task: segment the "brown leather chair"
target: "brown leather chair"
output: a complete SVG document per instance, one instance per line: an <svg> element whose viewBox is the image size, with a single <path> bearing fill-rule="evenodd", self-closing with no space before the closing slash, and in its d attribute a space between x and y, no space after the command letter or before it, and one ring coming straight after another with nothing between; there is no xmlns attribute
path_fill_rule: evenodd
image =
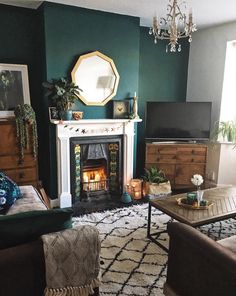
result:
<svg viewBox="0 0 236 296"><path fill-rule="evenodd" d="M236 253L228 247L230 239L235 246L235 251L236 249L235 236L217 242L213 240L196 229L183 223L173 222L168 225L168 232L170 239L168 258L167 280L164 287L164 295L195 296L232 296L236 295Z"/></svg>

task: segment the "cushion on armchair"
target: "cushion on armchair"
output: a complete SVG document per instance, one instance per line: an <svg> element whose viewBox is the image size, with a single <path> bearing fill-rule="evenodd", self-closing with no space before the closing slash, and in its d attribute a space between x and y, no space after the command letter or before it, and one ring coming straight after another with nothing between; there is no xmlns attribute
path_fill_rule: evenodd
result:
<svg viewBox="0 0 236 296"><path fill-rule="evenodd" d="M4 212L5 211L14 204L15 200L22 197L21 191L20 190L17 184L13 181L6 175L2 172L0 170L0 189L4 191L5 191L5 203L1 203L1 207L0 210Z"/></svg>
<svg viewBox="0 0 236 296"><path fill-rule="evenodd" d="M66 209L56 209L37 211L32 211L19 213L12 215L0 216L0 249L2 249L14 246L28 242L36 239L40 236L48 233L63 230L72 227L72 217L73 211L70 207Z"/></svg>

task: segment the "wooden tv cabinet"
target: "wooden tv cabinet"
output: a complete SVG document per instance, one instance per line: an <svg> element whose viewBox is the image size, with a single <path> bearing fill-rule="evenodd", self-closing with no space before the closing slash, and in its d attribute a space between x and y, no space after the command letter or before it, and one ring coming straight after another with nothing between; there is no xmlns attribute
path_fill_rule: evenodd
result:
<svg viewBox="0 0 236 296"><path fill-rule="evenodd" d="M145 167L148 168L154 166L164 171L166 177L170 180L172 189L193 188L193 184L191 182L191 177L195 174L201 174L205 180L206 165L207 157L207 145L202 144L198 144L178 143L168 144L159 142L157 143L147 143L146 148Z"/></svg>

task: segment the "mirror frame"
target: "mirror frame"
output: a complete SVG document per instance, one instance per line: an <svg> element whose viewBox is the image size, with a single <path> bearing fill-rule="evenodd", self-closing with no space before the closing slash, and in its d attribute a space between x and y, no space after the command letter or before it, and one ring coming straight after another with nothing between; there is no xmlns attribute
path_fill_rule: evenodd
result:
<svg viewBox="0 0 236 296"><path fill-rule="evenodd" d="M83 96L83 91L77 94L78 97L82 100L84 104L92 106L103 106L116 95L120 77L117 70L115 65L112 59L98 51L95 51L90 53L82 55L79 57L71 73L72 82L73 82L80 87L79 82L78 84L75 78L75 75L78 70L80 65L84 60L94 56L97 56L109 63L115 77L114 85L111 94L107 97L100 103L92 101L88 101L88 99L87 98Z"/></svg>

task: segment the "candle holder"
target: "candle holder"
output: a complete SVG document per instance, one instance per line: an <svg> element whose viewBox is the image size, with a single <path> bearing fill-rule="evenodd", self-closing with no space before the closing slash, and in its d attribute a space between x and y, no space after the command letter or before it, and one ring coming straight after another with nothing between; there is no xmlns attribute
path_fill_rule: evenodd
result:
<svg viewBox="0 0 236 296"><path fill-rule="evenodd" d="M130 183L128 187L130 188L128 189L127 189L129 193L132 197L133 199L137 200L142 198L142 180L138 179L131 179Z"/></svg>

